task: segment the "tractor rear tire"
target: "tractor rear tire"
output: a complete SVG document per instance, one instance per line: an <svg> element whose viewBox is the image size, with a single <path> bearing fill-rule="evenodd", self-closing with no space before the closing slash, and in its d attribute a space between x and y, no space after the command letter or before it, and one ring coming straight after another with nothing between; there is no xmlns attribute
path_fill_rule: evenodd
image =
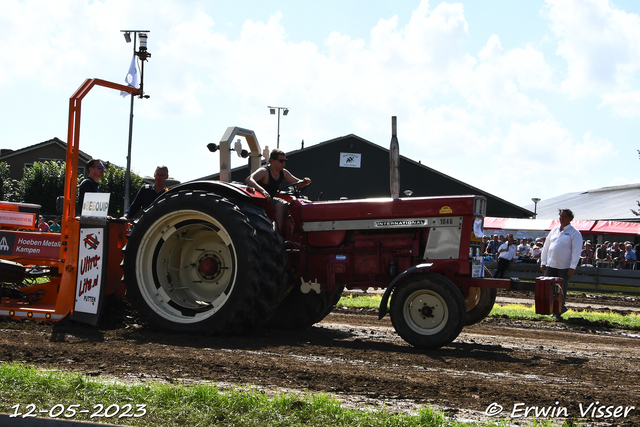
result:
<svg viewBox="0 0 640 427"><path fill-rule="evenodd" d="M260 244L260 260L262 264L260 268L261 294L261 303L257 308L260 312L258 317L259 321L249 326L253 327L260 326L265 320L269 318L282 301L284 297L287 283L287 256L284 249L284 240L278 232L276 223L268 217L264 210L250 202L238 201L238 208L246 215L247 219L253 228Z"/></svg>
<svg viewBox="0 0 640 427"><path fill-rule="evenodd" d="M304 330L321 321L330 314L341 297L342 293L344 289L344 285L337 285L333 291L322 291L319 295L313 290L306 294L302 293L300 289L300 285L294 285L290 291L265 325L266 328L289 330Z"/></svg>
<svg viewBox="0 0 640 427"><path fill-rule="evenodd" d="M266 229L257 223L263 220L257 212L246 214L233 202L216 194L201 191L183 190L158 200L135 222L125 249L124 271L127 294L144 319L161 328L176 331L215 334L227 334L260 325L275 307L273 300L278 300L283 287L282 280L276 282L272 271L264 281L263 257L274 261L278 251L282 252L282 246L265 247L279 239L265 237Z"/></svg>
<svg viewBox="0 0 640 427"><path fill-rule="evenodd" d="M492 309L495 303L497 295L497 289L493 288L471 287L465 293L465 301L467 310L466 317L465 326L469 326L478 323L488 316ZM491 273L485 266L484 273L484 277L492 277Z"/></svg>
<svg viewBox="0 0 640 427"><path fill-rule="evenodd" d="M469 288L467 297L465 298L467 311L466 316L465 326L469 326L478 323L488 316L494 306L497 295L497 289L492 288L472 287L474 288Z"/></svg>
<svg viewBox="0 0 640 427"><path fill-rule="evenodd" d="M413 275L400 284L398 288L394 290L391 302L390 312L392 323L396 331L405 341L418 348L428 350L437 349L450 343L458 337L464 325L466 309L463 297L459 289L450 281L442 276L434 274L425 273Z"/></svg>

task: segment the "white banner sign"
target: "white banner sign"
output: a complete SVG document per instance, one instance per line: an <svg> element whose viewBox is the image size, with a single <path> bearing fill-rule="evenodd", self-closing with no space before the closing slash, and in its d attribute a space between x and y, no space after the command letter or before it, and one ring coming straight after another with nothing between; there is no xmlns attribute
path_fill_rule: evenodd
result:
<svg viewBox="0 0 640 427"><path fill-rule="evenodd" d="M340 153L340 162L339 167L357 168L361 168L361 154L357 153Z"/></svg>
<svg viewBox="0 0 640 427"><path fill-rule="evenodd" d="M16 212L10 211L0 211L0 223L8 225L13 225L20 226L26 228L31 228L35 226L35 214L31 213Z"/></svg>
<svg viewBox="0 0 640 427"><path fill-rule="evenodd" d="M480 256L474 256L472 259L472 277L475 278L480 278L484 277L484 257Z"/></svg>
<svg viewBox="0 0 640 427"><path fill-rule="evenodd" d="M87 217L100 218L106 220L109 206L110 193L85 193L81 213L82 217Z"/></svg>
<svg viewBox="0 0 640 427"><path fill-rule="evenodd" d="M75 311L93 314L97 314L101 286L103 249L103 228L81 228L80 233L80 244L78 258L78 271L75 300Z"/></svg>

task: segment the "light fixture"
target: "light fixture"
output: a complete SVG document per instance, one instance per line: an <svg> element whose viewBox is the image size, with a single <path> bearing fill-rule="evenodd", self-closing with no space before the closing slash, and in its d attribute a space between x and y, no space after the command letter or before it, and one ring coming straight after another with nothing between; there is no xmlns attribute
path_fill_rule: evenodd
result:
<svg viewBox="0 0 640 427"><path fill-rule="evenodd" d="M542 200L539 198L534 198L530 199L534 202L534 219L538 218L537 217L537 204Z"/></svg>
<svg viewBox="0 0 640 427"><path fill-rule="evenodd" d="M277 109L278 113L277 115L278 117L278 124L277 143L277 147L279 150L280 146L279 142L280 136L280 111L283 110L283 111L282 115L287 116L290 110L286 107L280 107L268 106L271 115L275 115Z"/></svg>
<svg viewBox="0 0 640 427"><path fill-rule="evenodd" d="M147 32L139 32L138 34L139 40L138 42L139 50L135 53L142 62L146 61L151 55L147 50L148 36Z"/></svg>
<svg viewBox="0 0 640 427"><path fill-rule="evenodd" d="M248 157L249 153L248 151L242 148L242 144L240 139L237 139L234 145L234 149L239 157L245 158Z"/></svg>
<svg viewBox="0 0 640 427"><path fill-rule="evenodd" d="M147 33L143 32L142 31L139 35L139 50L142 52L146 52L147 50L147 43L148 37Z"/></svg>
<svg viewBox="0 0 640 427"><path fill-rule="evenodd" d="M250 153L246 150L242 148L241 141L238 139L235 143L233 148L229 147L230 151L236 151L239 157L246 158L248 157ZM210 143L206 145L208 146L207 147L210 152L214 153L219 150L220 150L220 145L214 143Z"/></svg>
<svg viewBox="0 0 640 427"><path fill-rule="evenodd" d="M129 32L125 32L124 35L124 37L127 43L131 43L131 36Z"/></svg>

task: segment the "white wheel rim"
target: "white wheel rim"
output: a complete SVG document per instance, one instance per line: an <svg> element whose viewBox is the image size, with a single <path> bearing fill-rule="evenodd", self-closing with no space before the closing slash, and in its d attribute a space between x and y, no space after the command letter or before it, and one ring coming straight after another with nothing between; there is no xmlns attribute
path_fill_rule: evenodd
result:
<svg viewBox="0 0 640 427"><path fill-rule="evenodd" d="M186 324L197 323L213 315L225 304L234 287L237 273L235 247L225 227L214 218L201 212L192 210L179 210L165 215L150 226L140 244L136 259L136 278L142 295L149 306L161 316L173 322Z"/></svg>
<svg viewBox="0 0 640 427"><path fill-rule="evenodd" d="M439 294L429 290L419 290L414 292L405 300L403 308L403 315L409 327L415 332L421 335L432 335L436 334L444 329L447 323L449 315L448 308L445 302Z"/></svg>

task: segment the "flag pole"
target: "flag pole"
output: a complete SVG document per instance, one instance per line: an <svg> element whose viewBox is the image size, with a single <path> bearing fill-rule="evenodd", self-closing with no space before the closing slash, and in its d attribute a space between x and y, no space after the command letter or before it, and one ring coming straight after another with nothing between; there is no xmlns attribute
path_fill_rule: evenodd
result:
<svg viewBox="0 0 640 427"><path fill-rule="evenodd" d="M146 99L150 97L143 94L144 67L144 63L151 55L147 50L147 34L150 30L121 30L124 34L127 43L131 42L130 33L134 33L133 53L131 65L126 80L127 84L140 89L139 96ZM130 93L131 98L130 107L129 134L128 141L127 164L125 174L125 182L124 211L128 210L130 203L131 173L131 159L134 110L134 95ZM139 80L136 62L136 56L140 59L142 68ZM141 33L139 51L136 51L138 33ZM130 95L126 92L121 92L123 97ZM131 80L129 82L129 75Z"/></svg>
<svg viewBox="0 0 640 427"><path fill-rule="evenodd" d="M130 102L130 113L129 128L128 143L127 162L125 176L125 183L124 206L124 211L121 216L129 209L130 203L130 194L131 178L130 174L131 162L132 140L133 123L134 113L133 115L134 107L134 98L133 94L130 94L131 101ZM135 52L137 36L137 32L134 32L133 55L134 67L135 65Z"/></svg>

